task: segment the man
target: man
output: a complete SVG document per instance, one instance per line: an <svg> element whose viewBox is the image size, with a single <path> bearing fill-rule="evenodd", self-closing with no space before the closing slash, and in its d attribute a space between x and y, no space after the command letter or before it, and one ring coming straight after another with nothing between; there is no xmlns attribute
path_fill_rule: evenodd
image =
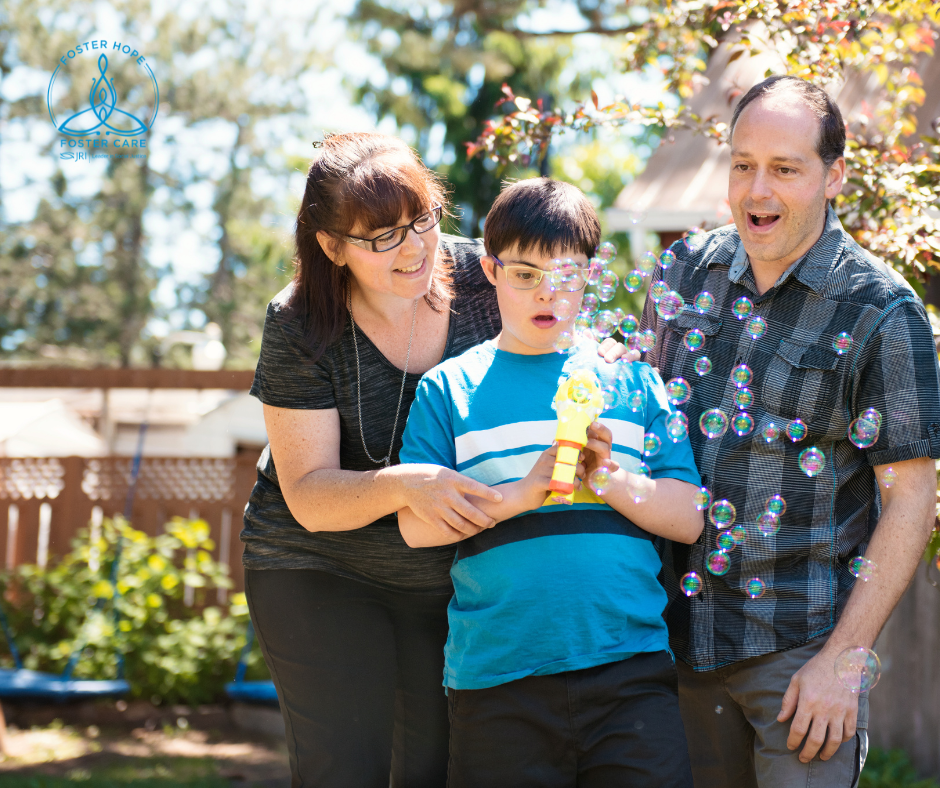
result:
<svg viewBox="0 0 940 788"><path fill-rule="evenodd" d="M713 501L729 500L736 510L736 541L719 511L695 545L665 545L666 582L672 601L667 616L680 679L680 703L689 743L696 788L855 785L867 750L868 693L852 694L836 676L837 656L850 647L870 648L912 577L933 523L936 482L933 458L940 457L940 376L929 324L922 304L899 275L861 249L845 231L827 202L840 193L845 177L845 129L839 110L825 92L798 78L778 75L755 86L740 101L732 118L729 198L735 225L712 231L702 244L676 245L677 263L661 274L688 305L675 317L648 299L642 325L656 330L657 345L646 357L668 380L680 376L692 383L692 396L684 406L697 465ZM865 557L875 565L857 582L855 557ZM678 585L689 571L699 575L702 590L696 594L695 579Z"/></svg>

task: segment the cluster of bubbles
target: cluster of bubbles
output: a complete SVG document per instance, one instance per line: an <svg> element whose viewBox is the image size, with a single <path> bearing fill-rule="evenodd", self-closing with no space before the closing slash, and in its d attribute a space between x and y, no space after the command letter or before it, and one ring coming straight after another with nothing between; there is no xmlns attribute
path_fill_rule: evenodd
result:
<svg viewBox="0 0 940 788"><path fill-rule="evenodd" d="M571 260L553 261L551 283L558 292L552 312L560 322L574 319L571 329L559 333L555 350L568 353L583 335L598 340L621 333L627 346L647 353L656 347L656 334L651 330L641 331L638 316L604 306L612 300L621 284L628 293L641 292L657 269L665 274L678 260L671 249L659 254L647 251L621 280L608 264L618 256L616 246L605 241L591 260L588 281L597 291L583 294L579 308L572 285L577 279L576 267ZM740 438L751 436L769 444L782 439L797 445L809 436L809 426L802 418L764 423L759 429L750 411L755 402L753 369L746 363L737 363L731 371L734 408L730 415L717 407L703 410L698 427L707 440L722 438L730 430ZM710 490L703 486L693 492L695 509L708 513L708 519L717 530L716 549L707 554L705 570L712 575L723 576L729 571L732 551L747 540L749 527L737 522L737 509L728 499L714 499ZM661 320L672 321L685 310L707 316L715 307L715 297L708 291L699 292L689 303L662 278L648 283L648 296ZM836 672L841 683L855 692L873 687L881 673L875 653L865 649L848 649L837 659ZM848 425L848 439L859 449L869 449L879 441L882 418L878 411L870 407ZM743 325L747 337L756 342L767 335L769 324L749 297L735 299L730 311ZM788 504L780 493L768 497L752 524L763 538L777 535ZM707 352L707 335L701 328L692 327L681 336L684 349L696 357L692 364L696 375L703 379L714 369ZM797 460L801 471L811 478L824 472L828 463L825 452L815 445L800 449ZM648 499L651 471L644 461L629 476L629 493L637 504ZM665 421L665 437L676 444L688 438L689 420L681 410L674 410ZM677 407L688 403L693 394L689 381L678 375L665 383L668 402ZM680 589L688 598L700 595L704 584L703 576L692 570L680 579ZM849 562L849 571L863 582L869 580L876 570L875 564L861 555ZM767 582L757 576L743 580L742 590L749 599L758 600L767 593ZM598 468L589 477L588 484L599 496L607 492L611 483L608 468ZM644 435L642 453L644 460L656 456L662 449L663 439L650 431ZM625 393L623 404L635 413L642 413L648 404L643 389ZM854 342L851 334L845 331L832 338L832 347L839 357L851 352ZM692 228L682 242L693 253L703 248L708 236L698 228ZM889 467L878 476L883 488L891 488L897 481L897 472ZM604 398L608 407L615 403L616 392L608 386ZM932 569L940 586L940 554Z"/></svg>

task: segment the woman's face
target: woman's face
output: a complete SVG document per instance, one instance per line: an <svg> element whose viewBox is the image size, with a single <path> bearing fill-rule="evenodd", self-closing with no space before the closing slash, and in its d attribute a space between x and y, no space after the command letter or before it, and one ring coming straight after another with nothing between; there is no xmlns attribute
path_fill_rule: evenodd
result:
<svg viewBox="0 0 940 788"><path fill-rule="evenodd" d="M382 252L374 252L343 241L338 241L336 263L348 266L356 285L366 291L378 294L393 295L411 301L423 296L428 292L437 254L440 238L440 224L418 235L412 228L408 232L405 241L393 249ZM355 237L372 239L397 226L406 225L418 217L403 214L395 225L367 231L357 223L348 234Z"/></svg>

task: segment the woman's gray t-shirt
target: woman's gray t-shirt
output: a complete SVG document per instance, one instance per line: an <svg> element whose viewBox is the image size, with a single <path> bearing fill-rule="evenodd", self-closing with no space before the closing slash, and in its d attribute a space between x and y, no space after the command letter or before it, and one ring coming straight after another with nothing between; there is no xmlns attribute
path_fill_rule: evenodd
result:
<svg viewBox="0 0 940 788"><path fill-rule="evenodd" d="M390 589L429 593L452 593L449 572L455 551L453 546L411 549L402 540L394 513L357 530L308 532L293 518L282 496L269 444L258 461L258 476L243 518L244 566L249 569L318 569ZM362 472L382 467L370 461L363 450L357 413L356 360L351 324L348 319L342 335L316 362L312 360L309 344L304 340L303 319L286 308L291 290L290 285L273 299L267 309L260 356L251 392L266 405L294 409L337 409L340 417L340 468ZM454 297L443 361L497 335L501 327L495 291L480 269L479 258L484 253L482 243L443 234L441 245L453 260ZM361 330L357 332L361 377L362 430L372 457L384 457L390 441L403 372L388 361ZM397 464L405 423L421 374L407 374L392 459Z"/></svg>

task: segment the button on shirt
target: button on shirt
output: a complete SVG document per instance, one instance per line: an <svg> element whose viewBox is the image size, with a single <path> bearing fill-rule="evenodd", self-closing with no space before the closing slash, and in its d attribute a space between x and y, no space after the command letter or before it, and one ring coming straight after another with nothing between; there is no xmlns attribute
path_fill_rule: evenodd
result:
<svg viewBox="0 0 940 788"><path fill-rule="evenodd" d="M702 538L693 545L667 543L664 548L665 580L671 601L667 615L673 650L695 669L707 670L759 655L793 648L832 630L856 580L848 567L853 558L864 553L881 511L874 467L920 457L940 458L940 375L930 325L922 304L902 277L854 243L830 207L822 237L766 292L759 295L746 252L734 225L712 231L699 249L689 250L681 241L672 246L677 263L653 274L682 296L685 306L674 319L665 320L648 298L640 328L656 331L656 346L645 358L667 380L682 376L692 385L692 396L681 408L687 416L695 461L713 500L730 500L747 535L730 553L726 574L708 572L708 555L718 549L719 529L707 518ZM848 439L851 422L870 407L883 417L876 442L860 448ZM756 522L775 494L787 502L776 532L759 530ZM718 408L729 420L725 433L709 439L699 424L703 412ZM741 409L734 400L741 387L730 376L739 364L749 368L752 403ZM813 477L800 468L799 454L813 446L824 455L824 467ZM702 592L689 598L678 590L681 577L692 570L702 576ZM731 419L743 410L753 418L753 429L745 434L736 433ZM701 347L690 351L683 339L694 328L706 337ZM715 301L707 312L694 308L696 295L708 291ZM786 427L796 420L803 421L805 434L799 441L789 438ZM748 325L754 317L764 318L765 332L754 339ZM763 581L764 593L753 598L746 592L753 577ZM695 361L703 356L710 358L711 370L704 376L697 375ZM749 421L742 417L735 425L745 432ZM801 432L798 421L791 431L795 439Z"/></svg>

